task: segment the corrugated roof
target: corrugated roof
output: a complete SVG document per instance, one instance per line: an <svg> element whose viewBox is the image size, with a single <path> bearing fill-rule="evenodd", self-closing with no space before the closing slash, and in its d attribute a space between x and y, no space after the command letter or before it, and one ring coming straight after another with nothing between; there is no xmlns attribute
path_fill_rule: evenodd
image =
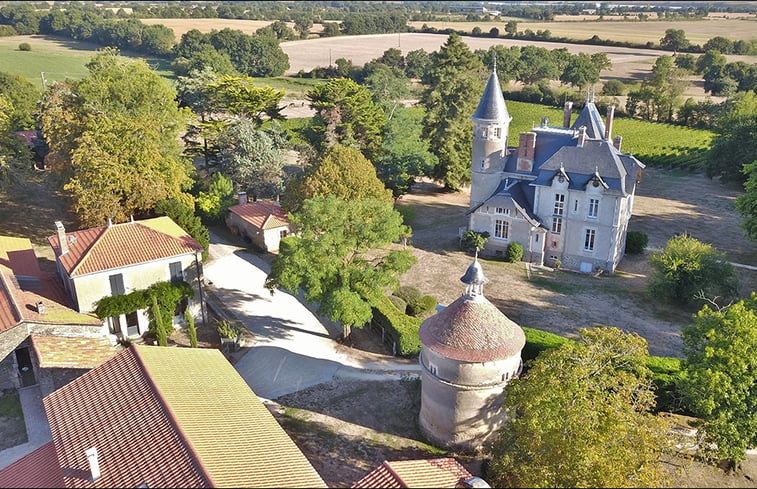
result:
<svg viewBox="0 0 757 489"><path fill-rule="evenodd" d="M134 346L45 398L45 404L67 487L134 487L144 482L150 487L325 487L323 481L300 451L221 353L217 350ZM85 479L81 471L88 471L84 450L93 446L100 452L100 466L103 476L94 485Z"/></svg>
<svg viewBox="0 0 757 489"><path fill-rule="evenodd" d="M287 214L281 207L271 202L258 200L260 201L250 202L243 204L229 207L229 211L237 215L243 220L260 229L270 229L289 225Z"/></svg>
<svg viewBox="0 0 757 489"><path fill-rule="evenodd" d="M511 118L508 112L502 90L496 72L495 68L491 73L484 91L477 108L471 119L491 121L509 121Z"/></svg>
<svg viewBox="0 0 757 489"><path fill-rule="evenodd" d="M10 465L0 471L0 488L62 488L64 483L61 473L53 442L49 442Z"/></svg>
<svg viewBox="0 0 757 489"><path fill-rule="evenodd" d="M351 488L454 488L462 481L473 477L470 473L453 458L440 458L427 460L387 461L354 484Z"/></svg>
<svg viewBox="0 0 757 489"><path fill-rule="evenodd" d="M445 357L461 361L478 363L503 359L520 353L525 344L525 335L522 329L505 315L482 295L463 295L443 310L428 318L420 325L419 334L422 344Z"/></svg>
<svg viewBox="0 0 757 489"><path fill-rule="evenodd" d="M48 240L69 276L77 276L197 252L202 250L202 246L166 216L146 220L112 225L66 233L69 243L69 251L61 256L57 235L50 236Z"/></svg>
<svg viewBox="0 0 757 489"><path fill-rule="evenodd" d="M117 354L121 350L112 345L106 337L95 338L64 336L54 336L31 334L32 344L38 359L40 368L70 368L91 369L97 367Z"/></svg>

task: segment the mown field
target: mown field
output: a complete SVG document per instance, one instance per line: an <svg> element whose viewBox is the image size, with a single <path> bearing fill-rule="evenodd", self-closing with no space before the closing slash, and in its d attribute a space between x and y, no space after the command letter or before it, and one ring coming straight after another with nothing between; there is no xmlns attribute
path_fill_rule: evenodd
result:
<svg viewBox="0 0 757 489"><path fill-rule="evenodd" d="M220 30L227 28L239 30L247 34L253 34L259 29L272 23L274 21L265 20L222 19L222 18L209 19L187 18L172 18L164 19L155 18L151 19L139 19L145 24L151 25L160 24L172 29L174 31L177 41L180 40L182 35L192 29L196 29L204 33L210 32L212 30ZM316 23L310 30L310 34L316 34L323 31L322 24ZM294 22L287 22L290 28L294 27Z"/></svg>
<svg viewBox="0 0 757 489"><path fill-rule="evenodd" d="M529 29L535 32L542 30L549 30L553 36L584 40L596 35L603 39L610 39L616 41L628 41L640 43L653 42L658 44L667 29L683 29L688 39L695 44L703 44L712 37L721 36L735 40L757 38L757 22L752 18L748 20L717 18L709 18L705 20L693 21L618 21L604 22L588 20L580 21L530 22L518 19L518 32ZM409 25L419 29L425 24L429 27L440 29L452 28L469 32L478 25L486 33L493 27L497 27L503 35L506 18L496 22L409 22Z"/></svg>
<svg viewBox="0 0 757 489"><path fill-rule="evenodd" d="M87 74L86 64L101 46L91 43L70 40L53 36L31 35L33 36L22 36L0 37L0 70L24 76L40 88L42 88L42 72L47 82L56 81L63 81L67 78L76 79L81 78ZM162 76L173 80L174 76L170 68L170 62L165 59L147 57L124 51L122 55L135 58L139 57L143 58ZM18 45L23 42L30 43L31 51L18 51Z"/></svg>

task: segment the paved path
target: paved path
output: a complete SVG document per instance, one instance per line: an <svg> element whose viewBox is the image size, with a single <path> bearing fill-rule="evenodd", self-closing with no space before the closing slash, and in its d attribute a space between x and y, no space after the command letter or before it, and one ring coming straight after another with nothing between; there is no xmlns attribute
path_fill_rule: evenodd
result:
<svg viewBox="0 0 757 489"><path fill-rule="evenodd" d="M28 442L0 451L0 469L4 468L41 446L51 441L52 437L42 401L42 397L40 389L38 385L18 390L26 426Z"/></svg>
<svg viewBox="0 0 757 489"><path fill-rule="evenodd" d="M260 398L273 399L330 380L336 376L372 380L383 378L398 378L404 375L417 375L420 369L416 361L358 351L354 353L334 340L341 332L341 328L331 324L325 324L297 298L283 291L276 291L273 295L263 286L270 266L259 257L211 233L210 260L204 270L207 287L228 312L244 323L256 338L248 351L234 366Z"/></svg>

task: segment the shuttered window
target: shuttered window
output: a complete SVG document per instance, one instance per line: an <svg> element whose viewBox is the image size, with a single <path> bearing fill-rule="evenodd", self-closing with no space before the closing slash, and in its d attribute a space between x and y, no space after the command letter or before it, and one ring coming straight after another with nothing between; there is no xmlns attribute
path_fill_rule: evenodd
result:
<svg viewBox="0 0 757 489"><path fill-rule="evenodd" d="M183 281L184 279L183 275L183 271L181 262L173 262L169 264L170 276L171 283L175 284Z"/></svg>
<svg viewBox="0 0 757 489"><path fill-rule="evenodd" d="M111 292L111 296L124 295L125 291L123 279L123 274L113 275L109 276Z"/></svg>

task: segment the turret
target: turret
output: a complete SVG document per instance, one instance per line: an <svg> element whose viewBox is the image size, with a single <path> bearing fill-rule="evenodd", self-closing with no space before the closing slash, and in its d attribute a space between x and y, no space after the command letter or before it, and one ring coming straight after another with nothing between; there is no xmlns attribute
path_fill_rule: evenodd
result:
<svg viewBox="0 0 757 489"><path fill-rule="evenodd" d="M472 160L471 207L480 203L492 195L499 183L499 179L491 176L504 170L509 124L512 119L508 112L497 75L495 61L492 71L476 111L471 117L473 121L473 131Z"/></svg>

